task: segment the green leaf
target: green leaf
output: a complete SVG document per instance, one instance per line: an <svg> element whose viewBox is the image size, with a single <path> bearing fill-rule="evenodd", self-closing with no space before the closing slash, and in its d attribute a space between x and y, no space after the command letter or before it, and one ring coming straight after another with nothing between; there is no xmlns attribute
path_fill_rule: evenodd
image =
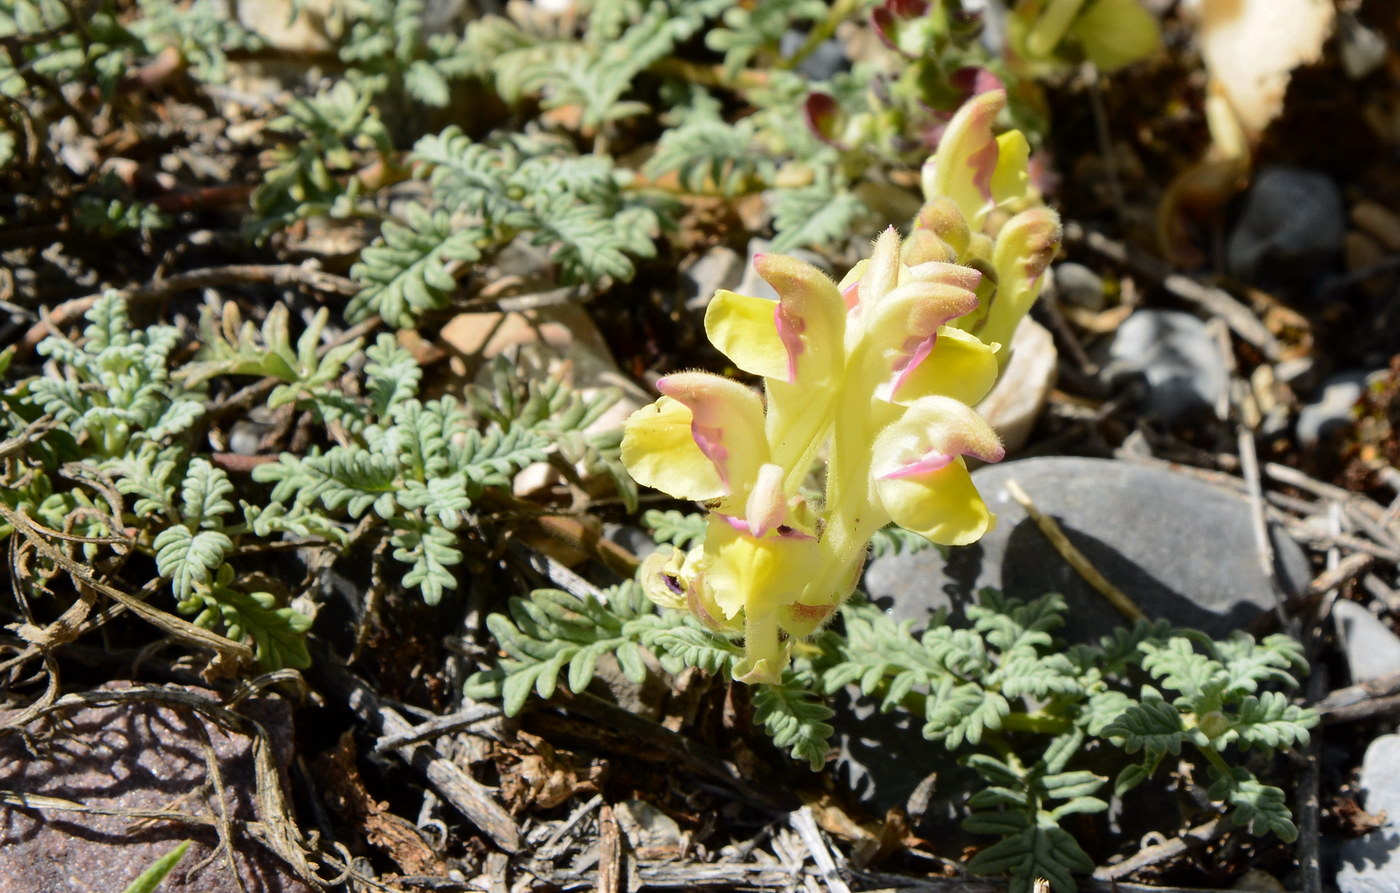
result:
<svg viewBox="0 0 1400 893"><path fill-rule="evenodd" d="M1072 893L1077 889L1072 872L1092 872L1095 864L1067 832L1055 825L1034 824L977 853L968 863L967 868L975 874L1011 873L1013 877L1012 891L1029 891L1034 880L1042 877L1051 881L1054 890L1064 893Z"/></svg>
<svg viewBox="0 0 1400 893"><path fill-rule="evenodd" d="M879 558L888 555L916 553L937 545L921 535L892 524L876 532L870 541L872 557Z"/></svg>
<svg viewBox="0 0 1400 893"><path fill-rule="evenodd" d="M1181 715L1175 706L1160 699L1145 699L1140 703L1132 705L1116 720L1106 726L1102 731L1103 736L1110 738L1122 738L1122 748L1129 754L1145 751L1150 758L1166 753L1179 754L1186 732Z"/></svg>
<svg viewBox="0 0 1400 893"><path fill-rule="evenodd" d="M347 304L346 317L356 323L378 313L388 325L404 328L413 326L419 313L446 306L457 283L449 265L455 262L475 262L481 255L476 243L484 234L477 228L455 226L445 210L433 211L412 203L404 211L404 224L386 221L379 239L363 250L360 261L352 267L350 276L362 284L362 290Z"/></svg>
<svg viewBox="0 0 1400 893"><path fill-rule="evenodd" d="M659 544L670 544L681 550L687 550L703 541L705 536L707 522L705 516L699 513L684 513L674 510L661 511L652 509L643 514L642 523L652 531L652 539Z"/></svg>
<svg viewBox="0 0 1400 893"><path fill-rule="evenodd" d="M1039 780L1039 785L1050 799L1071 799L1085 797L1097 791L1107 779L1087 771L1080 770L1046 775Z"/></svg>
<svg viewBox="0 0 1400 893"><path fill-rule="evenodd" d="M1315 711L1290 704L1285 696L1277 692L1265 692L1259 696L1246 696L1240 704L1230 731L1244 749L1255 747L1271 754L1276 749L1308 744L1310 738L1308 728L1319 720Z"/></svg>
<svg viewBox="0 0 1400 893"><path fill-rule="evenodd" d="M191 594L197 584L206 584L213 579L213 574L233 551L233 542L224 532L213 530L194 531L182 524L172 526L162 531L153 542L156 553L157 570L161 577L170 579L175 597L183 600Z"/></svg>
<svg viewBox="0 0 1400 893"><path fill-rule="evenodd" d="M1298 833L1287 804L1284 792L1279 788L1263 784L1246 769L1236 766L1230 768L1230 774L1221 773L1212 768L1211 772L1216 779L1207 792L1212 799L1225 802L1235 808L1230 817L1233 823L1240 826L1248 826L1252 834L1259 836L1272 832L1285 842L1295 841Z"/></svg>
<svg viewBox="0 0 1400 893"><path fill-rule="evenodd" d="M226 498L234 489L226 473L201 456L190 461L181 489L183 514L185 522L196 527L206 527L219 524L221 516L234 510L233 504Z"/></svg>
<svg viewBox="0 0 1400 893"><path fill-rule="evenodd" d="M796 248L829 245L839 242L857 229L855 225L858 218L868 213L868 209L856 194L845 189L819 183L811 186L773 191L773 206L775 235L772 246L774 252L788 252Z"/></svg>
<svg viewBox="0 0 1400 893"><path fill-rule="evenodd" d="M1144 642L1139 646L1145 655L1142 661L1143 667L1164 686L1179 692L1190 706L1191 711L1200 715L1219 709L1224 694L1229 684L1229 675L1219 662L1195 651L1192 640L1184 636L1175 636L1160 646L1151 642Z"/></svg>
<svg viewBox="0 0 1400 893"><path fill-rule="evenodd" d="M1148 766L1134 763L1127 766L1121 771L1115 780L1114 789L1115 796L1121 796L1150 778L1151 772Z"/></svg>
<svg viewBox="0 0 1400 893"><path fill-rule="evenodd" d="M987 690L974 683L956 684L952 679L944 678L927 698L926 722L922 730L923 737L933 740L942 740L949 749L957 749L965 740L970 744L979 744L984 731L1000 729L1004 718L1010 711L1009 703L999 693Z"/></svg>
<svg viewBox="0 0 1400 893"><path fill-rule="evenodd" d="M404 73L404 85L412 96L427 105L440 108L448 104L450 97L450 86L448 81L439 70L427 61L421 59L412 61Z"/></svg>
<svg viewBox="0 0 1400 893"><path fill-rule="evenodd" d="M718 119L694 119L662 133L655 152L645 167L647 175L654 178L675 171L683 187L692 193L734 196L760 189L773 179L776 164L756 144L754 123L750 118L731 124Z"/></svg>
<svg viewBox="0 0 1400 893"><path fill-rule="evenodd" d="M146 869L130 884L125 888L124 893L154 893L166 877L175 867L183 857L192 843L187 840L182 842L169 852L159 858Z"/></svg>
<svg viewBox="0 0 1400 893"><path fill-rule="evenodd" d="M834 712L822 702L817 694L801 683L794 674L788 671L778 685L759 685L754 691L755 720L761 724L779 747L786 748L795 759L806 760L813 771L818 771L825 764L832 728L826 721Z"/></svg>
<svg viewBox="0 0 1400 893"><path fill-rule="evenodd" d="M279 606L276 596L267 592L244 592L233 587L232 569L225 564L212 588L200 589L196 593L208 605L195 622L213 629L215 616L230 640L241 641L246 637L252 639L260 665L266 670L271 671L288 667L305 669L311 662L305 639L312 623L312 619L288 606Z"/></svg>
<svg viewBox="0 0 1400 893"><path fill-rule="evenodd" d="M437 605L446 590L457 588L457 580L452 568L462 560L462 552L456 548L457 538L450 530L435 526L414 526L395 531L389 541L395 548L392 557L411 566L402 581L405 587L419 587L425 602L430 605Z"/></svg>

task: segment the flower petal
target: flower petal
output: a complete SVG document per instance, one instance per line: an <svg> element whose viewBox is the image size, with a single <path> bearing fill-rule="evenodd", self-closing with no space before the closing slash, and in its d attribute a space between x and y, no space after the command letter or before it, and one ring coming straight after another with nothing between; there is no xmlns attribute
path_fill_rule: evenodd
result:
<svg viewBox="0 0 1400 893"><path fill-rule="evenodd" d="M896 523L939 543L951 545L973 542L993 524L993 517L973 487L961 456L970 454L986 461L999 461L1005 453L994 431L977 413L965 404L946 397L930 396L913 403L899 420L886 427L875 440L873 469L875 489L885 510Z"/></svg>
<svg viewBox="0 0 1400 893"><path fill-rule="evenodd" d="M883 505L895 523L936 543L944 545L966 545L974 542L995 526L995 517L980 497L962 459L958 457L938 470L905 477L881 479L876 482L876 488Z"/></svg>
<svg viewBox="0 0 1400 893"><path fill-rule="evenodd" d="M1024 134L1017 129L1003 133L997 137L998 153L996 166L991 179L991 188L995 203L999 206L1010 204L1014 205L1025 200L1032 190L1029 173L1030 146Z"/></svg>
<svg viewBox="0 0 1400 893"><path fill-rule="evenodd" d="M1035 301L1041 289L1041 276L1058 250L1062 232L1058 215L1050 208L1038 208L1020 213L1010 219L998 233L992 257L996 272L997 290L986 317L977 333L984 341L1008 344L1016 327Z"/></svg>
<svg viewBox="0 0 1400 893"><path fill-rule="evenodd" d="M820 552L820 544L816 539L799 531L775 532L763 537L755 537L746 530L746 524L712 513L708 522L704 550L705 585L725 618L733 618L742 610L754 614L771 613L797 600L807 580L806 571L815 565Z"/></svg>
<svg viewBox="0 0 1400 893"><path fill-rule="evenodd" d="M710 341L743 371L767 378L787 379L789 362L787 349L779 335L775 319L777 303L769 299L748 296L721 289L708 304L705 317L705 328Z"/></svg>
<svg viewBox="0 0 1400 893"><path fill-rule="evenodd" d="M927 396L936 395L948 397L971 406L980 401L993 387L999 374L996 346L986 344L976 337L950 325L938 328L933 349L922 360L912 364L901 373L892 391L892 399L897 403L908 404Z"/></svg>
<svg viewBox="0 0 1400 893"><path fill-rule="evenodd" d="M753 263L756 270L778 292L779 300L773 317L778 336L787 351L787 369L782 379L791 385L801 380L809 387L819 380L840 375L846 313L846 305L836 285L819 268L788 256L763 254L755 256Z"/></svg>
<svg viewBox="0 0 1400 893"><path fill-rule="evenodd" d="M926 201L938 196L947 196L953 200L972 229L978 231L993 202L992 179L998 161L998 146L991 129L1008 98L1004 90L992 90L974 97L963 104L950 122L936 153L925 165L922 174L922 184Z"/></svg>
<svg viewBox="0 0 1400 893"><path fill-rule="evenodd" d="M761 398L746 386L721 376L700 372L684 372L666 376L656 382L659 391L687 407L691 414L690 432L695 446L711 462L723 488L723 494L745 499L760 466L768 461L767 441L764 435L764 410Z"/></svg>
<svg viewBox="0 0 1400 893"><path fill-rule="evenodd" d="M907 373L911 373L932 352L938 329L949 321L975 309L978 303L975 293L960 285L931 278L907 282L887 294L864 322L865 334L858 360L858 374L868 376L877 397L889 401ZM955 270L973 272L953 265L940 265ZM960 273L955 279L967 281Z"/></svg>
<svg viewBox="0 0 1400 893"><path fill-rule="evenodd" d="M690 408L670 397L662 397L655 402L634 412L625 423L620 456L629 473L639 484L657 489L679 499L703 501L722 497L727 491L714 464L700 449L693 437L691 429L693 418Z"/></svg>

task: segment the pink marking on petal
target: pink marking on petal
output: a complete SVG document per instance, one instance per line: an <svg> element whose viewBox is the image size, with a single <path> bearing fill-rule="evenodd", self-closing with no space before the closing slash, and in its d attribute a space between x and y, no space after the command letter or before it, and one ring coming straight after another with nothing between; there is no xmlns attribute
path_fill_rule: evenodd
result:
<svg viewBox="0 0 1400 893"><path fill-rule="evenodd" d="M849 285L846 289L842 291L842 297L848 313L858 307L860 302L859 287L859 279Z"/></svg>
<svg viewBox="0 0 1400 893"><path fill-rule="evenodd" d="M912 350L906 354L902 362L895 365L894 370L896 374L890 390L891 397L898 392L903 384L930 354L934 348L937 340L936 332L927 337L918 340Z"/></svg>
<svg viewBox="0 0 1400 893"><path fill-rule="evenodd" d="M787 383L792 384L796 382L798 357L806 349L801 337L806 327L804 320L779 301L774 312L774 321L780 338L786 349L788 360Z"/></svg>
<svg viewBox="0 0 1400 893"><path fill-rule="evenodd" d="M716 512L714 514L736 531L743 534L759 539L764 538L770 532L778 538L808 540L815 540L816 537L801 530L787 525L781 525L761 535L756 535L753 531L749 522L741 518Z"/></svg>
<svg viewBox="0 0 1400 893"><path fill-rule="evenodd" d="M879 476L879 479L896 479L938 471L952 463L954 456L935 451L931 451L916 461L905 465Z"/></svg>
<svg viewBox="0 0 1400 893"><path fill-rule="evenodd" d="M990 200L993 196L991 188L991 180L998 160L999 150L996 141L989 137L984 146L969 157L969 164L973 170L973 184L985 198Z"/></svg>
<svg viewBox="0 0 1400 893"><path fill-rule="evenodd" d="M728 473L727 463L730 453L723 443L724 429L720 426L707 426L692 420L691 431L692 437L702 454L712 462L724 487L727 492L731 490Z"/></svg>
<svg viewBox="0 0 1400 893"><path fill-rule="evenodd" d="M738 532L751 535L750 524L744 519L719 513L714 513L733 529Z"/></svg>

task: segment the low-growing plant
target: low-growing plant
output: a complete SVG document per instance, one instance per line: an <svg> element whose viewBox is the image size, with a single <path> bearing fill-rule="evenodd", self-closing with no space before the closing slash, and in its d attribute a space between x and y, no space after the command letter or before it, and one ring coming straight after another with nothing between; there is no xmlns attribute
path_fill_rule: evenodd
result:
<svg viewBox="0 0 1400 893"><path fill-rule="evenodd" d="M1038 296L1041 275L1058 247L1059 221L1028 182L1028 143L1020 132L993 130L1006 96L994 90L974 98L951 120L938 151L924 167L925 205L907 239L890 229L839 283L794 258L763 254L753 264L778 294L777 301L719 291L706 309L705 332L738 369L763 381L763 397L738 381L702 372L671 373L656 383L663 396L628 419L620 456L637 482L706 506L704 516L651 513L659 548L642 563L638 581L586 596L541 589L486 621L506 656L468 683L469 694L502 696L507 713L519 712L531 693L549 698L563 678L574 693L588 688L600 657L611 654L634 683L646 676L643 648L670 674L690 666L753 687L754 720L784 749L818 769L828 760L832 712L821 699L851 685L881 706L923 719L922 734L980 775L985 787L970 798L966 829L1000 838L968 862L973 872L1012 873L1018 893L1043 877L1064 892L1095 865L1063 824L1069 816L1106 811L1102 777L1082 758L1087 745L1124 756L1113 789L1118 796L1152 777L1166 756L1204 759L1211 796L1237 824L1290 841L1298 835L1281 789L1261 783L1252 766L1307 739L1317 717L1266 686L1292 687L1305 666L1300 645L1283 635L1257 641L1242 633L1218 642L1198 633L1145 622L1091 644L1067 646L1052 635L1064 622L1065 602L1055 594L1024 604L985 590L960 628L936 620L919 636L859 598L852 600L873 537L882 534L885 549L919 540L955 547L974 542L995 523L962 458L998 461L1004 452L994 431L973 409L1001 374L1015 327Z"/></svg>
<svg viewBox="0 0 1400 893"><path fill-rule="evenodd" d="M448 397L428 401L417 396L421 368L388 334L367 349L363 380L345 389L345 362L362 348L358 339L320 350L328 313L319 313L293 346L286 307L271 310L261 328L242 323L230 306L219 323L206 311L203 352L177 372L170 365L181 335L172 325L133 329L124 298L109 291L90 310L81 340L50 336L37 349L49 362L43 374L19 382L1 394L5 437L32 438L23 453L4 458L0 498L7 506L61 536L79 536L88 562L98 562L118 545L149 555L182 614L237 641L250 639L264 667L305 666L309 661L304 640L312 620L235 567L244 551L288 538L309 548L344 546L355 522L385 531L396 559L407 566L403 582L434 604L456 584L455 566L462 561L461 529L474 522L473 505L488 489L508 490L514 473L534 462L551 461L577 477L608 473L631 501L636 495L618 461L620 433L586 431L618 396L608 391L585 399L558 381L520 382L498 363L494 396L473 393L474 408ZM250 482L236 482L195 440L209 403L206 382L219 376L257 376L275 381L264 405L308 411L327 426L337 443L256 465ZM43 594L57 569L42 562L30 582L35 595Z"/></svg>
<svg viewBox="0 0 1400 893"><path fill-rule="evenodd" d="M1058 892L1075 890L1072 874L1091 871L1095 865L1065 825L1069 816L1105 812L1109 793L1119 797L1153 777L1166 755L1198 765L1209 775L1209 798L1239 827L1292 842L1298 834L1283 791L1256 776L1276 753L1307 742L1317 714L1290 703L1284 693L1307 668L1297 641L1279 634L1257 641L1243 632L1221 641L1159 621L1142 621L1089 644L1067 645L1054 635L1066 620L1064 599L1052 593L1027 604L986 589L967 610L967 625L954 626L936 618L918 635L909 621L897 622L861 597L845 602L832 626L795 650L791 664L774 683L753 687L754 723L794 757L819 770L834 754L827 697L850 686L887 712L904 712L922 722L922 736L942 748L928 750L928 772L954 757L980 776L982 787L967 800L966 830L999 838L971 858L968 869L982 874L1012 874L1014 891L1030 891L1036 878L1048 878ZM562 682L574 693L588 689L601 656L613 655L629 679L640 684L647 674L644 649L671 675L695 666L722 679L735 677L745 654L736 640L707 628L688 613L649 604L638 585L629 582L585 597L547 589L511 601L509 614L491 614L487 623L505 653L498 666L469 680L468 695L503 698L507 714L517 714L531 696L549 697ZM662 518L657 537L675 540L684 523L698 530L699 515L687 522ZM1115 779L1099 774L1110 753L1120 768Z"/></svg>

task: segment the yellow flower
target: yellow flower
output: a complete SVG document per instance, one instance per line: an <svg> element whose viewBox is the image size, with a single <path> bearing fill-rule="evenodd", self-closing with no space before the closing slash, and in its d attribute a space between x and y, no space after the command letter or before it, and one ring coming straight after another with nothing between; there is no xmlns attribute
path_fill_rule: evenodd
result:
<svg viewBox="0 0 1400 893"><path fill-rule="evenodd" d="M1038 280L1058 244L1058 219L1038 203L1025 175L1027 148L1019 134L992 136L992 122L1004 104L1004 94L996 92L973 99L954 120L939 154L925 172L925 187L936 191L907 243L891 228L838 285L810 265L789 257L759 255L754 266L780 295L776 301L720 290L707 308L707 336L740 369L763 380L763 397L738 382L703 372L676 373L657 382L662 397L627 420L621 459L638 482L682 499L704 502L710 511L704 543L687 553L664 552L646 562L642 583L655 602L677 609L682 604L713 629L744 634L746 652L734 675L745 682L777 682L787 664L790 640L810 635L826 622L859 581L871 535L891 522L944 545L973 543L996 522L975 489L963 457L998 462L1004 451L993 429L971 409L994 386L1000 367L999 349L1038 292ZM826 465L822 498L804 498L802 487L822 454ZM994 214L1019 210L994 232Z"/></svg>

